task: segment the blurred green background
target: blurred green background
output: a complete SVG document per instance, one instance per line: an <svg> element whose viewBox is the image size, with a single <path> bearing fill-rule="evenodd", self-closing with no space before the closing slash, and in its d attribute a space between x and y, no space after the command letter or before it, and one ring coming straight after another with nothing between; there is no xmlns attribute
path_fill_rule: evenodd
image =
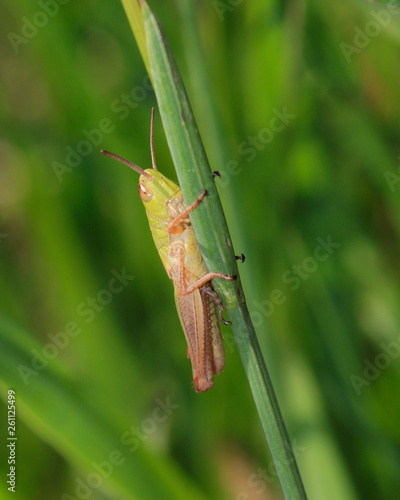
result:
<svg viewBox="0 0 400 500"><path fill-rule="evenodd" d="M150 108L157 104L120 2L4 0L1 7L0 252L1 299L0 330L0 499L8 498L7 391L14 388L17 400L17 470L15 499L112 499L181 498L255 500L283 498L229 326L223 328L227 351L226 368L208 394L194 394L184 338L174 305L172 289L153 244L142 204L136 193L137 175L98 153L104 147L146 168L150 165L149 138ZM246 261L240 268L248 303L290 434L309 499L397 499L400 483L399 425L400 341L399 315L400 171L400 6L354 1L184 1L149 1L162 22L188 90L213 170L223 174L217 182L237 253L245 253ZM154 132L158 166L167 176L176 179L159 118Z"/></svg>

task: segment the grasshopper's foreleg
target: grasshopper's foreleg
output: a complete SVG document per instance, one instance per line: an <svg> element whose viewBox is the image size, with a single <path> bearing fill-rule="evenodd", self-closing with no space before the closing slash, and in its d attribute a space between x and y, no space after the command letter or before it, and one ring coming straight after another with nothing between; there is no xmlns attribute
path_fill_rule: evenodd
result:
<svg viewBox="0 0 400 500"><path fill-rule="evenodd" d="M176 226L182 223L183 222L190 222L188 218L188 216L200 203L207 194L207 190L202 190L201 194L196 198L197 199L183 211L168 224L167 229L168 233L174 233L175 231Z"/></svg>

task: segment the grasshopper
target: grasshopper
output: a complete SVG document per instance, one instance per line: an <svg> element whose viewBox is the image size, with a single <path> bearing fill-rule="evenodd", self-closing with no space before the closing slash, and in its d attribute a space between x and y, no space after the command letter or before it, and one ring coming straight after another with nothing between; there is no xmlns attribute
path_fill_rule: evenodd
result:
<svg viewBox="0 0 400 500"><path fill-rule="evenodd" d="M152 168L144 170L138 166L112 153L103 150L100 152L125 164L140 174L138 191L144 205L155 244L166 271L174 286L176 306L188 345L188 353L192 366L194 388L198 392L204 392L213 387L213 376L222 372L225 362L225 354L216 311L217 306L222 321L227 324L222 317L223 303L211 285L211 279L218 278L232 280L237 277L217 272L208 272L206 268L188 215L199 205L207 193L204 189L200 194L189 206L185 205L180 187L159 172L156 165L154 150L154 110L152 108L150 128L150 144Z"/></svg>

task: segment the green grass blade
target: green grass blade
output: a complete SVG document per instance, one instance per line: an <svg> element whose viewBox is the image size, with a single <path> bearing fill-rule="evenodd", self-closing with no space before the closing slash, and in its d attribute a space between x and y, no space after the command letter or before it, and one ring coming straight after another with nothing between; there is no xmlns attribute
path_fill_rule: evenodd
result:
<svg viewBox="0 0 400 500"><path fill-rule="evenodd" d="M146 40L142 18L141 10L139 4L137 0L121 0L126 14L129 21L141 54L143 60L150 77L151 78L149 67L149 61L147 51Z"/></svg>
<svg viewBox="0 0 400 500"><path fill-rule="evenodd" d="M185 201L190 204L205 187L210 194L191 215L191 220L208 269L229 274L238 274L231 242L224 215L208 162L182 81L161 27L146 3L142 1L142 10L151 74L164 128ZM214 285L223 299L230 319L235 337L265 433L274 459L285 495L287 499L306 499L305 493L290 442L249 314L239 280L233 283L219 280Z"/></svg>

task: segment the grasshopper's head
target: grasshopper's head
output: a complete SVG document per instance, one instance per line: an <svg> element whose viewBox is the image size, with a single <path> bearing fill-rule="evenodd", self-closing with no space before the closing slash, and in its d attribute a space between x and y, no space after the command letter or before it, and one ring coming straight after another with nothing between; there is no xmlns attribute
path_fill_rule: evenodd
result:
<svg viewBox="0 0 400 500"><path fill-rule="evenodd" d="M161 174L157 169L154 152L154 107L151 114L150 137L150 145L153 168L144 170L135 164L130 162L119 156L103 150L101 152L125 164L140 174L138 189L139 194L148 212L156 216L162 215L165 208L165 202L174 196L181 188Z"/></svg>
<svg viewBox="0 0 400 500"><path fill-rule="evenodd" d="M147 169L142 171L139 179L138 190L139 195L145 205L147 210L152 211L151 207L160 202L164 205L166 201L173 197L181 188L167 178L157 170L153 169Z"/></svg>
<svg viewBox="0 0 400 500"><path fill-rule="evenodd" d="M176 184L168 179L155 168L155 163L153 169L143 170L138 166L119 156L102 149L102 153L125 164L140 174L138 188L139 195L145 206L147 211L152 214L160 217L165 209L165 205L166 201L172 198L180 189Z"/></svg>

